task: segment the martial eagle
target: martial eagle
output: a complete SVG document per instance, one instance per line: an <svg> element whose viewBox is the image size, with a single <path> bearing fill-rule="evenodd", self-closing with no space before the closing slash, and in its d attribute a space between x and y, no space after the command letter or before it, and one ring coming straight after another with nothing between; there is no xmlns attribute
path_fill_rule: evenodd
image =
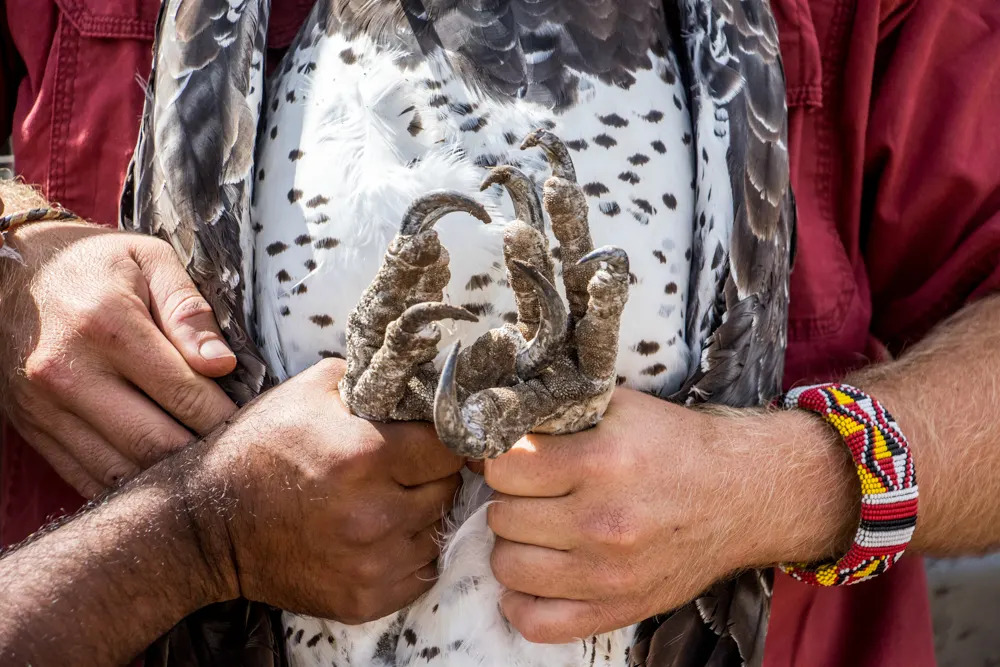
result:
<svg viewBox="0 0 1000 667"><path fill-rule="evenodd" d="M498 456L526 431L571 432L598 422L616 385L622 384L678 402L758 406L777 394L782 376L794 207L789 182L785 93L775 22L766 0L463 0L319 0L277 70L265 77L269 0L166 0L161 11L141 131L122 201L122 227L168 239L211 304L240 364L221 384L240 403L329 355L348 358L344 395L352 410L368 419L433 419L443 442L465 456ZM182 623L158 645L171 664L413 665L622 665L648 657L667 665L760 665L770 599L769 575L754 571L718 585L690 605L656 620L564 646L530 645L498 615L499 584L490 574L483 488L469 482L452 517L463 526L450 536L436 586L407 610L359 627L269 611L245 600L205 610Z"/></svg>

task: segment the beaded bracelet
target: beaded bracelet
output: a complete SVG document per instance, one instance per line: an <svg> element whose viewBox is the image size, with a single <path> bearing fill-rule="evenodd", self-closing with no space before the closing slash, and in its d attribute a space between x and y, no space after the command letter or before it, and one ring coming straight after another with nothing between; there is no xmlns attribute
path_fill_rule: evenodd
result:
<svg viewBox="0 0 1000 667"><path fill-rule="evenodd" d="M901 557L915 529L918 504L918 489L912 456L907 441L892 416L878 401L857 388L842 384L824 384L793 389L782 398L783 407L789 409L798 407L818 413L841 434L851 452L862 487L861 516L859 528L849 551L837 561L818 564L794 563L780 565L781 569L799 581L820 586L849 585L870 579L886 571Z"/></svg>

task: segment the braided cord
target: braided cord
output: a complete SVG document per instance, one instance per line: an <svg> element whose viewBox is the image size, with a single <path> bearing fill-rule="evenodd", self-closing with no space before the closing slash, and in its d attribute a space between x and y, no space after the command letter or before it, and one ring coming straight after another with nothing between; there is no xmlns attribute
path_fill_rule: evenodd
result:
<svg viewBox="0 0 1000 667"><path fill-rule="evenodd" d="M7 233L18 227L34 222L66 220L78 218L73 212L60 208L37 208L31 210L0 217L0 248L3 248L6 242Z"/></svg>

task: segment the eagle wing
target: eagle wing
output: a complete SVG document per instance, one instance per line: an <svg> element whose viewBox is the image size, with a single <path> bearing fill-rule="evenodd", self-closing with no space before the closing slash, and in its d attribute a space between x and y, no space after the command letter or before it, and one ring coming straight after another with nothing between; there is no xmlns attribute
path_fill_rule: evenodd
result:
<svg viewBox="0 0 1000 667"><path fill-rule="evenodd" d="M273 383L253 339L249 323L253 258L249 218L256 135L263 91L265 40L269 7L268 0L165 0L158 18L154 57L136 150L126 176L119 215L121 228L163 238L171 244L215 314L222 331L238 359L235 371L218 382L237 404L244 404ZM250 667L272 667L282 663L282 643L274 631L281 625L273 609L241 599L204 608L180 622L146 652L146 666L243 665Z"/></svg>
<svg viewBox="0 0 1000 667"><path fill-rule="evenodd" d="M737 407L764 403L780 392L787 333L788 285L795 220L794 198L790 185L784 72L780 56L776 23L766 0L711 0L711 22L702 43L699 72L711 95L711 103L729 114L730 142L727 160L734 201L734 218L721 298L724 304L724 317L706 343L699 370L692 378L687 389L702 398Z"/></svg>
<svg viewBox="0 0 1000 667"><path fill-rule="evenodd" d="M124 186L120 212L120 227L159 237L170 242L195 283L213 309L221 329L238 360L237 369L219 382L239 405L257 395L271 380L249 330L252 290L246 286L252 274L252 231L249 224L253 164L263 87L264 50L269 2L258 0L166 0L159 14L153 62L137 145ZM176 39L160 40L160 35L172 35Z"/></svg>
<svg viewBox="0 0 1000 667"><path fill-rule="evenodd" d="M687 335L696 353L695 370L674 398L692 404L708 402L740 407L764 404L780 391L787 338L788 287L796 213L789 177L785 80L778 44L778 30L767 0L681 0L668 10L668 20L683 46L681 71L691 92L699 179L693 253ZM770 609L772 572L750 571L716 585L692 604L670 615L649 620L640 627L632 663L650 666L760 666ZM731 192L731 215L719 210L720 192L712 192L708 173L709 144L729 141L725 154ZM722 221L731 218L731 228Z"/></svg>

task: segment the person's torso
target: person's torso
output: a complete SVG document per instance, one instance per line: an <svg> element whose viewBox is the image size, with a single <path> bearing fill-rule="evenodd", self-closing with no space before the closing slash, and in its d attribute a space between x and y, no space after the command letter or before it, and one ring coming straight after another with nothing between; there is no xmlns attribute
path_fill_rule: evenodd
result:
<svg viewBox="0 0 1000 667"><path fill-rule="evenodd" d="M874 53L869 31L852 39L854 3L842 0L771 0L779 25L788 84L792 178L799 204L798 255L792 276L786 384L806 378L828 378L867 359L871 306L859 244L861 160L857 153L867 112L867 96L856 94L857 104L846 104L844 76L849 64L862 71ZM148 73L158 0L7 0L3 7L26 73L17 88L13 141L18 172L67 207L104 225L116 220L120 186L134 146L143 100L141 81ZM903 561L894 571L870 584L844 590L816 591L779 576L765 663L769 667L861 667L913 667L933 664L922 571L918 561ZM5 423L0 464L0 545L16 543L41 526L47 518L76 510L84 501ZM278 61L312 8L315 0L274 0L269 37L272 64ZM867 622L874 615L893 624ZM866 7L864 13L877 15L879 10Z"/></svg>

